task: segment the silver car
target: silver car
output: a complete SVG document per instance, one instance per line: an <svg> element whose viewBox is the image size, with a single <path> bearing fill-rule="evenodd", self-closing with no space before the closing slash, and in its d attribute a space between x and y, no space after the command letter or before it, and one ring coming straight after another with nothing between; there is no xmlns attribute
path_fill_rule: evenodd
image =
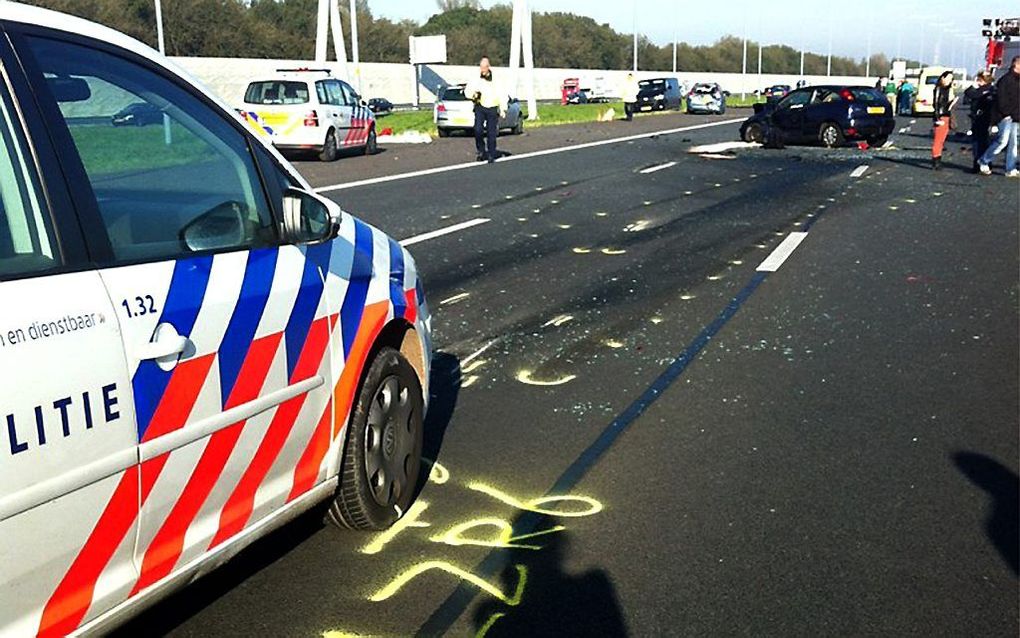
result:
<svg viewBox="0 0 1020 638"><path fill-rule="evenodd" d="M459 84L446 87L440 91L439 98L434 108L434 119L440 137L448 137L453 131L462 131L471 132L474 128L474 104L464 93L465 84ZM515 136L523 133L525 117L521 110L520 104L518 100L511 98L508 102L505 115L499 121L500 130L510 130Z"/></svg>
<svg viewBox="0 0 1020 638"><path fill-rule="evenodd" d="M728 92L722 90L718 83L698 83L693 86L687 97L687 113L724 114L726 110L726 99Z"/></svg>

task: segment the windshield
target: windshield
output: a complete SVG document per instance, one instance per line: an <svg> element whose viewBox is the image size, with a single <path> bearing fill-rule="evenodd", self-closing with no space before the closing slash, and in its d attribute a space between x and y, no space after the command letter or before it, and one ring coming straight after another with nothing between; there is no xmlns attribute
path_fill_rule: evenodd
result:
<svg viewBox="0 0 1020 638"><path fill-rule="evenodd" d="M306 104L309 100L309 92L307 83L299 81L261 81L250 83L246 91L244 101L249 104L275 105L288 104Z"/></svg>
<svg viewBox="0 0 1020 638"><path fill-rule="evenodd" d="M464 92L464 87L448 87L442 91L440 99L447 102L454 101L469 101Z"/></svg>
<svg viewBox="0 0 1020 638"><path fill-rule="evenodd" d="M661 79L657 79L655 80L644 80L639 82L639 86L643 88L662 88L666 84L665 80Z"/></svg>
<svg viewBox="0 0 1020 638"><path fill-rule="evenodd" d="M716 87L712 85L701 84L694 86L693 91L694 93L705 94L710 94L716 92Z"/></svg>

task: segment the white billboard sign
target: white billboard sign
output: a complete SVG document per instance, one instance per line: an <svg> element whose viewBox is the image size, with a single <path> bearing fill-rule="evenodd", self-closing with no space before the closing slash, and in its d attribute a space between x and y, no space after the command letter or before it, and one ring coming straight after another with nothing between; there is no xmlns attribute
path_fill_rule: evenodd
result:
<svg viewBox="0 0 1020 638"><path fill-rule="evenodd" d="M409 37L409 42L410 64L445 64L447 61L447 43L445 34L436 36L422 36L418 37L412 36Z"/></svg>

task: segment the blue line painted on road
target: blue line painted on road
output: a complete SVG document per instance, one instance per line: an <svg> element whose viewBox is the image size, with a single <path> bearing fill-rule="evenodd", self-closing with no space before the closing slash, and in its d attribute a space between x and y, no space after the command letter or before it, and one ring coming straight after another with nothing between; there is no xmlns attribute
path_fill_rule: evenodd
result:
<svg viewBox="0 0 1020 638"><path fill-rule="evenodd" d="M615 417L599 436L559 477L545 495L550 496L562 495L572 490L627 429L653 405L680 377L711 341L736 314L770 273L758 272L718 315L673 361L636 400ZM436 636L445 634L465 611L478 592L473 585L462 581L416 632L416 636ZM494 578L508 563L508 553L504 550L494 550L472 572L485 579ZM527 511L515 521L513 528L516 535L531 533L542 519L542 515Z"/></svg>

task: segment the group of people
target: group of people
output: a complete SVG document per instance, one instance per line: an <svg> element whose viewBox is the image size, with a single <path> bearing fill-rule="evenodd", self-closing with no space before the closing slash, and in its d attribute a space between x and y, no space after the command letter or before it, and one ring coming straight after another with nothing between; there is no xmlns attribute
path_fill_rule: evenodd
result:
<svg viewBox="0 0 1020 638"><path fill-rule="evenodd" d="M880 79L877 87L883 91L893 108L894 112L898 115L912 115L914 103L917 95L917 88L908 80L904 79L897 84L894 80L890 79L883 87Z"/></svg>
<svg viewBox="0 0 1020 638"><path fill-rule="evenodd" d="M991 176L991 164L995 157L1005 151L1006 155L1005 173L1007 177L1020 177L1018 166L1018 137L1020 133L1020 55L1011 60L1010 69L994 85L992 73L981 71L976 77L976 86L967 89L965 95L970 104L973 159L973 172ZM953 74L948 70L939 77L934 93L934 141L932 149L932 163L935 170L941 169L943 152L952 124L952 111L956 101L952 97ZM993 125L997 128L995 138L990 137Z"/></svg>

